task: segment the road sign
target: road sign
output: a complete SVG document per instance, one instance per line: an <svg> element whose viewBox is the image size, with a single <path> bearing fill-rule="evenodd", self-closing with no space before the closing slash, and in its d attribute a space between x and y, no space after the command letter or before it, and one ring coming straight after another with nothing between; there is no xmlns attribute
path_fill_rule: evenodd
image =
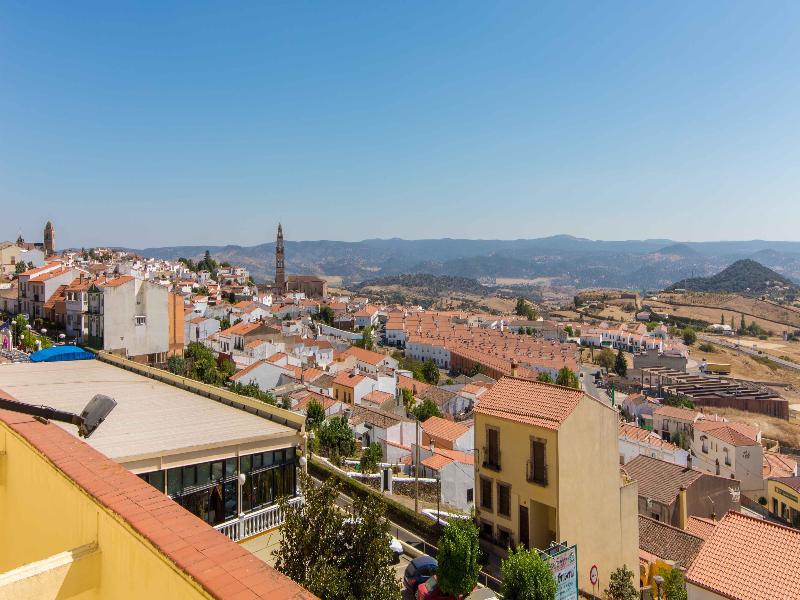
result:
<svg viewBox="0 0 800 600"><path fill-rule="evenodd" d="M592 565L592 566L590 570L590 581L593 586L597 584L598 580L598 569L596 565Z"/></svg>

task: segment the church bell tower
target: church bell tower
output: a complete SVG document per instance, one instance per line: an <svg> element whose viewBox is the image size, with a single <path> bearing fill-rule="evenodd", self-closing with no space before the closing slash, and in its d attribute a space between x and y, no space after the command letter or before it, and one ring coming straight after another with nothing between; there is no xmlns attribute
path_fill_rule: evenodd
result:
<svg viewBox="0 0 800 600"><path fill-rule="evenodd" d="M279 222L277 233L275 268L275 288L281 293L285 292L286 286L285 270L284 259L284 244L282 228L281 224Z"/></svg>

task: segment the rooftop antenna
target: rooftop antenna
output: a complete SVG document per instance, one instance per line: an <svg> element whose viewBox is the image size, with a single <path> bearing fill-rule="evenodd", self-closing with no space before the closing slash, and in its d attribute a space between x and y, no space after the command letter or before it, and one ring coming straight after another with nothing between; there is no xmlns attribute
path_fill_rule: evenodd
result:
<svg viewBox="0 0 800 600"><path fill-rule="evenodd" d="M52 420L70 423L77 426L79 436L85 438L89 437L105 419L117 404L115 400L105 395L97 394L89 402L83 410L80 415L42 405L34 405L0 397L0 409L4 409L33 416L44 421Z"/></svg>

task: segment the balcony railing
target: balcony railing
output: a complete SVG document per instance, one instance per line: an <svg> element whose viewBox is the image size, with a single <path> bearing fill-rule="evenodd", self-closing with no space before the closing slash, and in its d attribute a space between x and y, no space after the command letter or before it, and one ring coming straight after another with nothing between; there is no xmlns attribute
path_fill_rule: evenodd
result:
<svg viewBox="0 0 800 600"><path fill-rule="evenodd" d="M235 542L249 538L279 526L285 521L285 515L278 503L267 508L255 511L217 525L213 527ZM303 497L299 496L288 501L292 507L303 502Z"/></svg>
<svg viewBox="0 0 800 600"><path fill-rule="evenodd" d="M535 465L534 461L528 459L527 464L527 482L545 486L548 484L547 471L546 465Z"/></svg>
<svg viewBox="0 0 800 600"><path fill-rule="evenodd" d="M484 447L483 452L483 467L489 469L497 471L501 471L501 454L499 448L492 451L488 448Z"/></svg>

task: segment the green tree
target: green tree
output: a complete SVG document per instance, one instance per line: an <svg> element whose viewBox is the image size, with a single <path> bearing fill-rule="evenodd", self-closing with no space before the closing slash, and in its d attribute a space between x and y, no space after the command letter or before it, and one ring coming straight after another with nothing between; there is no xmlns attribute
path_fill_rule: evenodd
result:
<svg viewBox="0 0 800 600"><path fill-rule="evenodd" d="M325 415L324 408L321 403L314 398L312 398L307 405L306 414L306 423L307 429L312 430L318 428L325 421Z"/></svg>
<svg viewBox="0 0 800 600"><path fill-rule="evenodd" d="M26 332L28 323L27 318L22 314L18 314L14 319L12 325L12 330L14 342L19 345L23 338L24 331Z"/></svg>
<svg viewBox="0 0 800 600"><path fill-rule="evenodd" d="M746 330L745 318L743 313L741 313L740 316L740 329L739 327L740 332L745 332Z"/></svg>
<svg viewBox="0 0 800 600"><path fill-rule="evenodd" d="M538 551L519 547L516 550L512 549L507 559L502 560L501 569L503 580L502 596L506 600L555 600L557 588L556 582L551 568L548 562L542 558Z"/></svg>
<svg viewBox="0 0 800 600"><path fill-rule="evenodd" d="M543 371L538 374L536 379L541 382L548 383L553 383L553 380L549 373Z"/></svg>
<svg viewBox="0 0 800 600"><path fill-rule="evenodd" d="M480 571L478 530L472 519L455 518L450 520L445 527L441 537L438 542L439 551L437 557L438 563L437 574L438 586L444 593L456 596L470 593L477 584L478 575Z"/></svg>
<svg viewBox="0 0 800 600"><path fill-rule="evenodd" d="M614 371L619 375L623 377L627 374L627 362L623 350L620 348L615 358L614 367Z"/></svg>
<svg viewBox="0 0 800 600"><path fill-rule="evenodd" d="M373 442L368 447L364 449L360 461L360 468L362 473L373 473L377 472L379 463L382 459L382 450L379 444Z"/></svg>
<svg viewBox="0 0 800 600"><path fill-rule="evenodd" d="M426 359L423 363L422 370L422 374L426 382L432 384L438 384L439 378L440 373L438 367L433 359Z"/></svg>
<svg viewBox="0 0 800 600"><path fill-rule="evenodd" d="M417 405L410 408L410 415L420 422L424 422L432 416L441 416L442 414L435 402L428 398L427 398Z"/></svg>
<svg viewBox="0 0 800 600"><path fill-rule="evenodd" d="M409 410L413 407L414 403L414 398L412 390L405 388L401 388L401 392L403 403L406 409Z"/></svg>
<svg viewBox="0 0 800 600"><path fill-rule="evenodd" d="M329 306L323 304L316 315L314 315L315 320L320 321L327 325L332 326L335 316L333 309Z"/></svg>
<svg viewBox="0 0 800 600"><path fill-rule="evenodd" d="M20 262L15 265L15 274L19 274L25 271L26 269L26 265L24 262Z"/></svg>
<svg viewBox="0 0 800 600"><path fill-rule="evenodd" d="M565 334L566 332L569 337L573 337L574 334L573 329L571 325L568 325L564 328Z"/></svg>
<svg viewBox="0 0 800 600"><path fill-rule="evenodd" d="M608 348L604 348L595 355L594 362L598 365L610 372L614 369L615 361L615 356L612 350Z"/></svg>
<svg viewBox="0 0 800 600"><path fill-rule="evenodd" d="M723 312L721 315L721 325L725 325L725 316Z"/></svg>
<svg viewBox="0 0 800 600"><path fill-rule="evenodd" d="M372 334L372 327L368 325L362 329L362 339L355 342L354 345L368 350L372 350L374 346L374 342Z"/></svg>
<svg viewBox="0 0 800 600"><path fill-rule="evenodd" d="M317 487L307 474L300 472L300 480L304 494L304 503L290 505L285 497L279 501L285 516L279 546L274 553L276 569L294 580L316 595L327 600L399 600L400 594L391 563L392 554L388 545L389 535L389 524L385 517L383 504L375 498L355 498L353 506L355 515L349 518L336 505L340 489L332 477Z"/></svg>
<svg viewBox="0 0 800 600"><path fill-rule="evenodd" d="M485 367L480 363L476 362L471 369L469 375L472 376L485 373Z"/></svg>
<svg viewBox="0 0 800 600"><path fill-rule="evenodd" d="M676 568L666 569L666 572L662 569L661 573L664 578L663 590L666 600L687 600L688 596L685 586L685 582L683 574Z"/></svg>
<svg viewBox="0 0 800 600"><path fill-rule="evenodd" d="M634 574L625 566L617 568L611 575L608 588L605 591L608 600L637 600L639 596L637 589L633 586L633 580Z"/></svg>
<svg viewBox="0 0 800 600"><path fill-rule="evenodd" d="M580 389L580 383L578 378L574 372L565 366L558 371L557 377L555 383L559 385L576 389Z"/></svg>
<svg viewBox="0 0 800 600"><path fill-rule="evenodd" d="M526 300L522 297L518 297L515 309L515 314L519 316L523 317L529 320L536 320L537 316L537 312L535 308Z"/></svg>
<svg viewBox="0 0 800 600"><path fill-rule="evenodd" d="M355 435L344 417L333 417L322 424L319 429L318 434L319 443L321 451L335 461L353 455L356 447Z"/></svg>
<svg viewBox="0 0 800 600"><path fill-rule="evenodd" d="M683 328L682 334L684 343L687 345L693 345L697 340L697 335L694 329L690 327Z"/></svg>
<svg viewBox="0 0 800 600"><path fill-rule="evenodd" d="M186 368L185 360L181 357L177 356L173 356L168 359L167 364L167 368L171 373L179 375L184 375Z"/></svg>

